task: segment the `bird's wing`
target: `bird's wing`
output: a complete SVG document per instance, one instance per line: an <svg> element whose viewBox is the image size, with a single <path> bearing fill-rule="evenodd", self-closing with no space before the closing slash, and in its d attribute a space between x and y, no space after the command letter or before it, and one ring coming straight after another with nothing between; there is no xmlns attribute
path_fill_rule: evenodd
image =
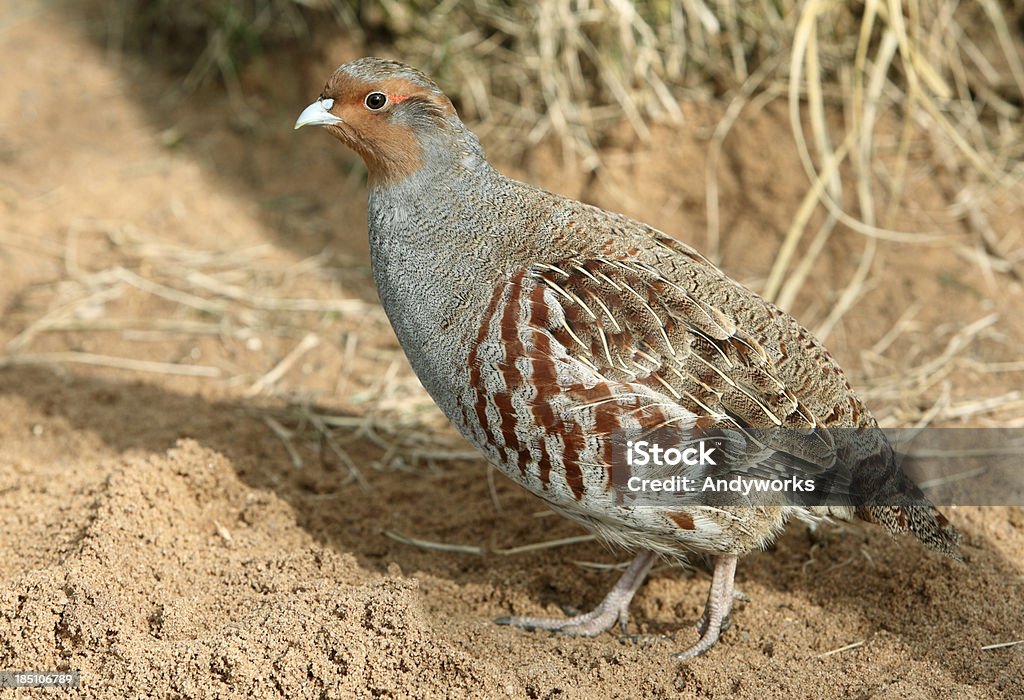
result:
<svg viewBox="0 0 1024 700"><path fill-rule="evenodd" d="M836 462L836 447L821 422L779 375L766 349L729 316L646 263L621 259L567 259L521 269L496 291L470 360L478 395L474 403L478 421L486 430L482 442L500 445L502 462L517 466L523 479L535 478L543 489L550 488L553 477L565 473L565 488L579 501L587 489L608 488L615 478L611 471L623 462L627 441L643 438L666 447L689 445L700 439L716 439L720 452L728 453L728 472L772 479L798 472L810 477L827 473ZM653 478L672 475L649 469L644 475Z"/></svg>
<svg viewBox="0 0 1024 700"><path fill-rule="evenodd" d="M836 445L825 424L789 384L776 365L777 352L771 354L760 339L743 329L735 318L650 264L622 259L571 259L533 266L533 278L556 295L563 323L549 330L573 359L588 365L610 384L643 385L697 417L694 426L698 435L717 435L726 439L724 448L731 453L730 471L769 478L793 474L815 476L826 472L836 463Z"/></svg>

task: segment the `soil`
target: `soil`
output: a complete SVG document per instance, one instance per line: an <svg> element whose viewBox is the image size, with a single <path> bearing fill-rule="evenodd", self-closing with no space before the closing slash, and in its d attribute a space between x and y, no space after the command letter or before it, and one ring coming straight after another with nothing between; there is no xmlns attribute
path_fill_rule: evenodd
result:
<svg viewBox="0 0 1024 700"><path fill-rule="evenodd" d="M984 646L1024 639L1024 507L946 509L964 535L962 564L869 526L791 527L770 550L743 558L736 582L746 595L721 642L708 655L684 665L669 656L691 643L710 580L705 567L658 566L632 606L629 634L577 639L496 627L491 619L508 614L561 614L564 604L584 609L598 603L628 557L590 540L516 553L511 548L587 534L487 467L449 427L414 378L378 306L368 271L364 172L357 159L324 134L290 127L334 66L360 52L340 39L317 57L264 55L245 71L233 96L212 87L189 93L156 57L126 56L104 44L96 17L64 4L22 2L0 9L0 369L0 670L79 670L84 698L355 697L1011 698L1024 696L1024 644L984 650ZM951 178L918 148L907 167L908 197L886 226L943 234L937 246L881 241L862 294L826 340L887 426L917 419L935 406L939 424L989 426L1021 423L1019 365L1024 338L1019 271L986 270L975 262L974 233L949 210ZM685 105L686 124L658 126L650 143L639 142L625 127L605 144L606 171L596 179L565 168L555 148L541 147L501 169L548 188L635 215L700 247L706 246L705 159L722 106ZM718 176L722 237L718 259L727 272L759 289L807 187L782 104L746 111L725 142ZM790 308L812 329L826 318L859 265L866 238L840 226ZM990 226L1011 252L1023 246L1020 190L998 196L988 212ZM941 354L956 332L993 313L996 319L946 363L900 393L887 388ZM910 308L917 309L892 343L885 336ZM401 538L464 546L465 552L424 547ZM969 403L994 397L992 408L972 410ZM152 363L112 368L113 358Z"/></svg>

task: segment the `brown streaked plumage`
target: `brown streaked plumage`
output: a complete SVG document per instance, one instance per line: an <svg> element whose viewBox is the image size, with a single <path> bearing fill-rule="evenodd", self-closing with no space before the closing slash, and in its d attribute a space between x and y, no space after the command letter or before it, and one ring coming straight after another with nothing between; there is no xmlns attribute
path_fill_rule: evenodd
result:
<svg viewBox="0 0 1024 700"><path fill-rule="evenodd" d="M914 536L936 550L956 557L957 532L896 466L892 448L830 354L797 321L729 278L691 248L639 222L504 177L488 166L479 143L438 87L419 71L395 62L366 58L341 66L295 125L320 124L362 156L369 168L371 264L382 303L416 374L451 421L495 466L563 514L578 521L609 542L637 553L631 565L595 611L568 619L504 618L503 623L592 636L626 621L629 604L657 556L680 557L690 550L712 555L716 565L698 642L677 657L690 659L713 646L731 609L737 557L772 542L789 518L861 518ZM774 493L697 493L639 503L623 498L622 479L640 474L622 455L630 436L652 437L680 447L711 439L737 473L768 479L797 470L828 485L836 500L809 503ZM720 474L705 465L670 470L660 476Z"/></svg>

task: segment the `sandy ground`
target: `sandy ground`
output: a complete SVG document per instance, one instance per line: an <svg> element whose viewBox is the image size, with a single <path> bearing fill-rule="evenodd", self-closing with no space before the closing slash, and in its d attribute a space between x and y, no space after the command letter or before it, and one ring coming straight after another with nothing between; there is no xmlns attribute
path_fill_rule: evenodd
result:
<svg viewBox="0 0 1024 700"><path fill-rule="evenodd" d="M1024 696L1024 645L982 651L982 646L1023 639L1024 508L947 508L965 535L963 565L869 527L790 528L772 550L742 560L737 582L751 600L737 606L732 627L709 655L683 666L668 657L691 642L710 578L703 569L657 568L632 607L631 638L570 639L497 627L489 620L503 614L560 614L560 605L593 606L628 557L592 541L511 553L506 549L585 535L500 476L493 477L444 422L412 375L377 304L368 274L363 171L353 157L322 133L291 132L293 117L318 91L331 66L353 56L341 39L318 61L264 56L242 78L244 102L213 91L184 96L155 60L124 56L103 46L97 27L76 11L23 1L0 9L0 349L0 548L0 669L81 670L84 697L386 697L983 698ZM984 272L964 254L971 236L947 211L944 175L913 161L908 203L890 225L948 234L948 246L882 245L861 299L830 333L828 343L889 426L916 420L933 408L941 425L1020 425L1022 372L991 369L1020 359L1022 286L1012 274ZM502 168L553 189L636 215L700 246L703 239L706 138L720 111L690 105L686 127L657 129L654 144L638 144L624 134L606 147L610 175L595 181L559 170L560 159L542 151ZM723 267L758 287L806 188L781 106L743 118L725 144L720 181ZM840 229L792 309L812 328L824 321L859 262L865 239ZM1020 248L1022 209L1008 195L995 203L990 221L1001 237ZM996 315L927 377L914 374L970 323ZM398 536L467 547L465 552L439 551L396 540ZM916 309L896 338L885 335L910 307ZM969 402L993 398L992 407L974 411Z"/></svg>

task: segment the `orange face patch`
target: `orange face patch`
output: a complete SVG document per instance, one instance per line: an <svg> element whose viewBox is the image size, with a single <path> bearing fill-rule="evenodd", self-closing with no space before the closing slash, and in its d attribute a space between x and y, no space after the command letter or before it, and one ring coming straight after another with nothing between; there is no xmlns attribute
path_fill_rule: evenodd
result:
<svg viewBox="0 0 1024 700"><path fill-rule="evenodd" d="M358 80L344 73L337 73L327 82L322 97L334 99L331 112L342 119L343 123L329 127L334 134L362 157L368 168L371 182L380 183L397 182L418 171L422 166L422 148L416 135L411 127L390 121L387 107L376 111L369 110L363 102L370 92L383 92L393 106L415 97L424 99L440 105L444 111L453 110L448 99L403 79L392 79L374 83Z"/></svg>

